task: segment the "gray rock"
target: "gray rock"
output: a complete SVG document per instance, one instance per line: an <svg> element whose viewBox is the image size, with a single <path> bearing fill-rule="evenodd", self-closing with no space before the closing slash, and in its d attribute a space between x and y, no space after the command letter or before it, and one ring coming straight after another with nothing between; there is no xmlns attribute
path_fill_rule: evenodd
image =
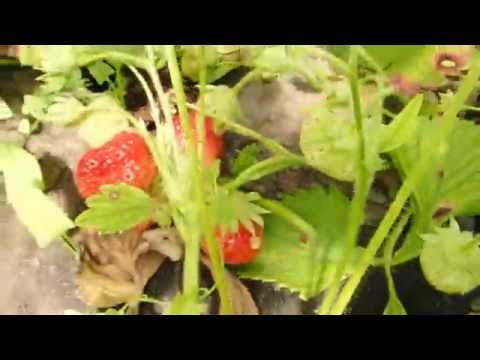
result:
<svg viewBox="0 0 480 360"><path fill-rule="evenodd" d="M298 145L301 127L305 117L305 113L309 108L317 103L325 100L325 94L302 91L289 80L285 78L281 78L268 83L258 82L254 82L246 86L241 92L239 96L239 100L242 112L245 116L246 125L266 136L274 139L287 146L296 148Z"/></svg>
<svg viewBox="0 0 480 360"><path fill-rule="evenodd" d="M79 137L76 128L66 127L57 127L50 124L45 124L40 134L32 135L28 140L26 144L26 149L38 158L41 158L48 154L52 156L60 159L65 162L69 169L74 172L77 163L81 156L89 149L89 145Z"/></svg>

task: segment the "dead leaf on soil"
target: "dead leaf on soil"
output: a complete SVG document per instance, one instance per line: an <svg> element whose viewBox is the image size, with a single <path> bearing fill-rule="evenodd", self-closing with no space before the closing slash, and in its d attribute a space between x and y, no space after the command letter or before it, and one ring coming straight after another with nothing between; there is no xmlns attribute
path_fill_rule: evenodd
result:
<svg viewBox="0 0 480 360"><path fill-rule="evenodd" d="M237 277L232 273L225 268L227 282L230 289L230 293L233 303L234 315L259 315L259 311L249 291ZM212 271L210 262L208 258L202 255L201 261Z"/></svg>
<svg viewBox="0 0 480 360"><path fill-rule="evenodd" d="M143 293L144 288L148 280L155 273L162 263L165 257L156 251L151 250L148 242L133 231L112 235L101 235L94 231L81 230L76 237L80 245L81 253L81 269L77 277L80 296L86 304L101 308L112 307L124 303L131 303L136 301Z"/></svg>

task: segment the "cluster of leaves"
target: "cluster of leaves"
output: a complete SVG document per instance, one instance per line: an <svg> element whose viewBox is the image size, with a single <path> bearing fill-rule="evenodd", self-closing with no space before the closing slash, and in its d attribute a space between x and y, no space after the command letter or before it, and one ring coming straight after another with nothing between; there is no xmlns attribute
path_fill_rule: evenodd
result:
<svg viewBox="0 0 480 360"><path fill-rule="evenodd" d="M216 119L216 126L253 138L274 154L271 158L261 161L259 144L249 145L240 152L231 167L234 178L224 185L219 185L219 163L200 171L195 151L186 153L179 150L162 96L162 89L155 88L167 122L158 122L155 136L142 132L155 158L161 179L150 193L122 184L105 186L100 194L87 200L88 209L76 219L76 225L108 233L122 231L152 220L162 227L175 225L186 242L186 287L170 306L170 313L201 313L203 306L198 296L197 273L199 244L217 225L224 231L232 230L240 223L251 229L253 221L264 226L264 248L252 263L235 269L242 277L272 282L298 293L305 300L327 289L335 292L343 279L352 278L339 300L345 300L372 261L385 237L389 234L384 259L390 297L385 314L406 314L395 290L389 267L418 256L426 277L437 289L450 293L464 293L479 285L478 242L472 233L460 232L453 219L448 229L441 227L447 216L480 215L478 144L480 131L474 123L465 120L453 121L452 131L445 131L445 112L456 118L475 84L467 77L458 93L443 97L441 104L433 104L420 92L445 85L451 76L461 76L464 69L470 69L474 76L480 68L472 46L378 46L325 48L318 46L179 46L171 57L173 47L151 46L151 57L143 46L22 46L19 51L21 63L45 72L39 79L42 83L35 93L26 97L22 113L38 121L77 127L80 135L92 146L99 146L118 132L132 125L132 117L122 108L126 85L122 72L123 65L146 69L155 84L157 70L168 65L180 114L187 108L180 74L200 84L201 98L198 103L189 105ZM306 112L300 139L301 156L292 153L277 143L243 126L237 95L247 83L254 80L292 74L302 77L312 88L326 93L325 101ZM35 160L23 150L2 144L0 148L0 169L4 174L8 199L39 242L44 245L75 225L41 193L41 177ZM315 187L286 196L279 202L265 202L257 193L244 193L237 187L300 161L338 180L354 183L355 191L351 200L334 188ZM387 167L395 167L404 179L404 184L381 225L365 249L352 244L362 223L366 195L376 172ZM409 197L413 220L404 245L394 254L394 245L407 223L407 217L401 219L394 230L390 229ZM241 65L251 70L234 88L211 84ZM97 83L108 85L108 91L99 94L90 92L81 76L80 67L86 67ZM395 95L405 106L385 123L385 97ZM221 279L220 262L213 262L215 280ZM31 206L45 208L41 216ZM361 57L360 68L355 62L356 56Z"/></svg>

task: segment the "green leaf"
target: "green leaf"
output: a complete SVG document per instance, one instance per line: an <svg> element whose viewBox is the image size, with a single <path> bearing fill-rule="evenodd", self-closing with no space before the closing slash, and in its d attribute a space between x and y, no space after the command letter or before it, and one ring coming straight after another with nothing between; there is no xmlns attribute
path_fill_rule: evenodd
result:
<svg viewBox="0 0 480 360"><path fill-rule="evenodd" d="M349 208L349 201L344 195L334 188L327 190L321 187L314 187L306 191L300 191L292 195L285 196L282 203L314 227L317 232L317 237L311 245L303 243L303 234L289 224L282 218L274 214L265 215L264 236L264 242L261 252L252 263L238 268L238 272L241 277L277 283L281 287L286 287L292 291L298 292L302 299L307 299L316 295L331 284L335 270L336 265L339 260L344 247L345 235L345 222L348 216ZM353 261L346 269L346 275L352 270ZM355 260L362 248L356 248ZM323 268L323 276L318 284L319 276Z"/></svg>
<svg viewBox="0 0 480 360"><path fill-rule="evenodd" d="M73 223L59 207L41 191L43 185L40 167L36 159L30 154L23 149L10 144L0 144L0 169L4 174L4 178L7 197L8 202L12 205L19 219L27 228L35 239L39 247L46 247L48 244L66 231L74 227Z"/></svg>
<svg viewBox="0 0 480 360"><path fill-rule="evenodd" d="M66 73L77 67L86 65L91 62L96 61L102 58L107 58L113 54L120 56L127 63L135 65L140 65L145 58L145 47L142 45L19 45L19 59L22 65L30 66L48 73ZM161 47L155 45L154 50L157 55L161 55L162 51Z"/></svg>
<svg viewBox="0 0 480 360"><path fill-rule="evenodd" d="M109 81L110 76L114 74L115 70L109 65L103 61L97 61L88 66L88 69L90 73L98 84L101 85L105 82Z"/></svg>
<svg viewBox="0 0 480 360"><path fill-rule="evenodd" d="M71 95L65 96L57 96L54 100L53 104L49 105L46 111L45 117L40 118L36 117L42 121L51 122L60 126L64 126L76 122L83 115L86 109L82 102L81 103L78 99Z"/></svg>
<svg viewBox="0 0 480 360"><path fill-rule="evenodd" d="M80 137L93 147L99 147L114 137L118 133L129 128L129 122L126 113L116 101L110 95L102 95L94 100L87 106L85 107L81 121L78 130Z"/></svg>
<svg viewBox="0 0 480 360"><path fill-rule="evenodd" d="M399 147L414 137L417 127L417 120L423 101L423 95L419 94L408 103L403 109L391 122L391 123L384 127L380 148L381 152L389 152Z"/></svg>
<svg viewBox="0 0 480 360"><path fill-rule="evenodd" d="M478 146L480 139L480 128L472 122L463 120L457 121L448 147L444 146L433 148L429 142L436 131L441 131L436 118L432 121L426 118L419 118L419 130L416 138L392 153L396 164L405 178L410 173L418 160L426 154L436 154L440 156L446 151L444 161L435 160L414 188L413 193L416 205L415 226L409 234L405 242L395 255L395 261L412 258L418 255L422 246L422 241L418 234L429 230L435 221L440 221L449 215L459 216L480 215L480 150Z"/></svg>
<svg viewBox="0 0 480 360"><path fill-rule="evenodd" d="M479 240L470 232L461 232L455 220L451 219L449 228L436 228L434 233L421 235L425 243L420 256L420 263L425 277L430 284L440 291L450 294L464 294L474 289L480 285L480 257Z"/></svg>
<svg viewBox="0 0 480 360"><path fill-rule="evenodd" d="M0 120L4 120L12 117L13 115L13 113L7 103L0 97Z"/></svg>
<svg viewBox="0 0 480 360"><path fill-rule="evenodd" d="M115 185L106 185L102 187L100 194L91 197L87 199L86 203L89 208L79 215L76 220L77 227L91 228L104 233L113 233L127 230L150 219L154 214L155 208L155 204L148 194L138 188L122 183Z"/></svg>
<svg viewBox="0 0 480 360"><path fill-rule="evenodd" d="M262 215L269 212L253 202L260 199L260 196L256 193L246 193L239 191L235 191L229 192L220 188L215 197L210 205L217 225L223 233L237 231L239 224L244 225L247 229L253 233L255 232L253 222L257 223L258 225L263 226L263 220Z"/></svg>
<svg viewBox="0 0 480 360"><path fill-rule="evenodd" d="M234 160L231 169L234 176L238 175L249 167L255 164L259 161L261 152L261 146L257 143L253 143L244 147L238 154Z"/></svg>
<svg viewBox="0 0 480 360"><path fill-rule="evenodd" d="M345 181L354 181L357 172L356 168L357 134L353 122L336 116L324 107L317 107L311 117L306 119L302 126L300 141L300 147L308 163L319 170L334 178Z"/></svg>
<svg viewBox="0 0 480 360"><path fill-rule="evenodd" d="M211 117L223 119L226 121L234 122L240 117L240 108L236 94L232 89L223 85L218 86L208 86L206 91L204 100L205 102L205 113Z"/></svg>
<svg viewBox="0 0 480 360"><path fill-rule="evenodd" d="M31 66L37 69L47 72L66 72L75 66L75 60L74 45L20 45L18 48L18 56L21 63L23 65Z"/></svg>

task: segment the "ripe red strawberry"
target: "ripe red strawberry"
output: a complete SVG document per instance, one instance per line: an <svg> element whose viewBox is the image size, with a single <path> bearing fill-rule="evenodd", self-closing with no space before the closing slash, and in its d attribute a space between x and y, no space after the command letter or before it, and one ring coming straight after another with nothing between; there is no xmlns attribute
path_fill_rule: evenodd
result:
<svg viewBox="0 0 480 360"><path fill-rule="evenodd" d="M263 228L259 225L253 222L255 231L253 235L244 225L240 224L236 232L231 232L223 233L217 228L215 232L216 237L220 243L222 252L223 259L226 264L235 265L245 264L251 262L260 252L263 241ZM207 248L206 244L203 244L204 251L207 252Z"/></svg>
<svg viewBox="0 0 480 360"><path fill-rule="evenodd" d="M146 190L150 187L157 172L152 156L142 137L134 132L123 131L115 136L114 138L99 148L92 149L85 153L78 163L75 178L79 193L85 198L95 194L99 193L101 186L108 184L115 184L123 182L136 187Z"/></svg>
<svg viewBox="0 0 480 360"><path fill-rule="evenodd" d="M213 119L209 117L205 117L205 134L204 157L204 162L207 166L211 164L222 155L224 148L224 144L222 136L215 133ZM186 139L182 130L180 118L177 113L173 118L173 122L177 138L182 146L185 146ZM190 112L190 123L192 127L193 135L193 139L196 143L198 140L196 132L196 119L197 113L193 112Z"/></svg>

